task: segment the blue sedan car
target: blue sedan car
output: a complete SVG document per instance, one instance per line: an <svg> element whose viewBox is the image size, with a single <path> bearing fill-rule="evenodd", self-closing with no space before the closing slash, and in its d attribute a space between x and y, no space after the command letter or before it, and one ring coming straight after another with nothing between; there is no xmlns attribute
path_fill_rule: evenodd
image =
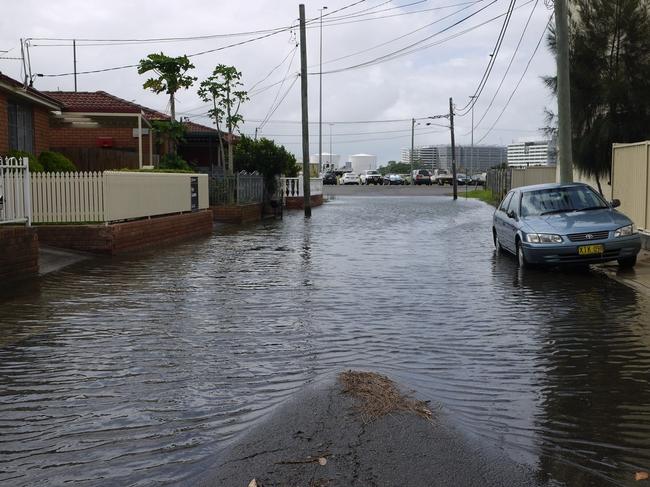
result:
<svg viewBox="0 0 650 487"><path fill-rule="evenodd" d="M570 184L545 184L516 188L508 193L495 212L493 218L493 238L497 251L504 249L515 255L521 267L531 264L582 264L599 263L617 260L620 267L634 267L641 245L641 240L632 221L614 208L620 205L618 199L609 204L587 184L574 183Z"/></svg>

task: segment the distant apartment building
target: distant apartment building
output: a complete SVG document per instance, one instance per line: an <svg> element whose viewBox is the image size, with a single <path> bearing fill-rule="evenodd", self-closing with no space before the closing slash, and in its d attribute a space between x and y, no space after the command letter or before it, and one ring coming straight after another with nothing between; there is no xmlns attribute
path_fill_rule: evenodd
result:
<svg viewBox="0 0 650 487"><path fill-rule="evenodd" d="M506 147L498 146L477 145L473 147L469 146L458 145L456 148L456 156L457 168L459 172L469 173L473 174L483 172L492 167L501 165L505 163L507 159ZM420 167L432 170L437 169L443 169L452 170L452 164L451 145L435 145L427 146L415 147L413 153L413 162L414 166ZM401 162L409 164L411 161L411 148L402 150Z"/></svg>
<svg viewBox="0 0 650 487"><path fill-rule="evenodd" d="M557 153L554 140L547 141L524 141L508 145L507 151L507 162L509 166L517 167L538 166L543 166L556 165L557 159Z"/></svg>

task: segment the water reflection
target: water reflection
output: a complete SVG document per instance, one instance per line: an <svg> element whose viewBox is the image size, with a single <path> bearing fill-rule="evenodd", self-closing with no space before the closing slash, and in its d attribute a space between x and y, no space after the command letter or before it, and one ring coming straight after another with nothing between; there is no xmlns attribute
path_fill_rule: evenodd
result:
<svg viewBox="0 0 650 487"><path fill-rule="evenodd" d="M150 485L179 479L309 381L348 367L380 370L418 390L420 395L438 402L460 427L520 460L538 466L541 473L572 485L626 484L630 472L649 463L647 371L650 367L647 299L593 272L519 271L513 258L494 254L490 240L490 210L478 202L434 198L358 198L342 198L316 211L310 221L298 213L257 225L220 228L212 238L129 257L81 263L46 277L37 290L26 290L4 300L0 309L0 444L0 483L23 485L74 483L78 485Z"/></svg>

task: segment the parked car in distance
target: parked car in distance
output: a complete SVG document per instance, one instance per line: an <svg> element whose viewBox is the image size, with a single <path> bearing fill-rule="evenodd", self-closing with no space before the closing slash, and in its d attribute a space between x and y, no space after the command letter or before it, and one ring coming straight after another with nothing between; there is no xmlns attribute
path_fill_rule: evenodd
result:
<svg viewBox="0 0 650 487"><path fill-rule="evenodd" d="M432 178L432 182L439 185L443 186L447 184L453 185L453 176L448 170L444 169L435 169Z"/></svg>
<svg viewBox="0 0 650 487"><path fill-rule="evenodd" d="M345 173L340 180L339 184L344 185L359 185L359 180L358 176L354 173Z"/></svg>
<svg viewBox="0 0 650 487"><path fill-rule="evenodd" d="M370 185L371 184L375 185L379 184L383 184L383 177L378 171L374 170L365 170L360 176L360 184Z"/></svg>
<svg viewBox="0 0 650 487"><path fill-rule="evenodd" d="M457 184L460 185L467 185L471 183L471 177L470 179L467 175L459 173L458 175L457 173Z"/></svg>
<svg viewBox="0 0 650 487"><path fill-rule="evenodd" d="M385 185L403 185L404 183L404 179L398 174L388 174L384 176L383 183Z"/></svg>
<svg viewBox="0 0 650 487"><path fill-rule="evenodd" d="M427 170L425 169L413 170L411 176L412 184L417 185L432 185L432 174Z"/></svg>
<svg viewBox="0 0 650 487"><path fill-rule="evenodd" d="M472 184L481 185L479 186L484 186L486 182L486 179L487 173L483 172L485 173L478 173L471 176Z"/></svg>
<svg viewBox="0 0 650 487"><path fill-rule="evenodd" d="M336 174L333 172L328 172L323 175L323 184L326 185L335 185L338 183Z"/></svg>
<svg viewBox="0 0 650 487"><path fill-rule="evenodd" d="M521 187L509 191L493 215L493 240L498 253L503 249L515 255L521 268L531 264L586 264L617 261L621 268L634 267L641 245L641 239L631 219L614 209L621 204L617 199L608 204L591 186L580 183L566 184L547 184Z"/></svg>

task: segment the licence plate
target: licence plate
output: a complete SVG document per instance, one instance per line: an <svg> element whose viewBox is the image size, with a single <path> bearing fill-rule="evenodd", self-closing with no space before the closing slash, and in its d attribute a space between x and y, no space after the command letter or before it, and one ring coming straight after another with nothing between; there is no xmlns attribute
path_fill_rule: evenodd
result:
<svg viewBox="0 0 650 487"><path fill-rule="evenodd" d="M581 255L586 255L603 254L604 252L604 246L602 245L589 245L585 246L582 246L578 247L578 254Z"/></svg>

